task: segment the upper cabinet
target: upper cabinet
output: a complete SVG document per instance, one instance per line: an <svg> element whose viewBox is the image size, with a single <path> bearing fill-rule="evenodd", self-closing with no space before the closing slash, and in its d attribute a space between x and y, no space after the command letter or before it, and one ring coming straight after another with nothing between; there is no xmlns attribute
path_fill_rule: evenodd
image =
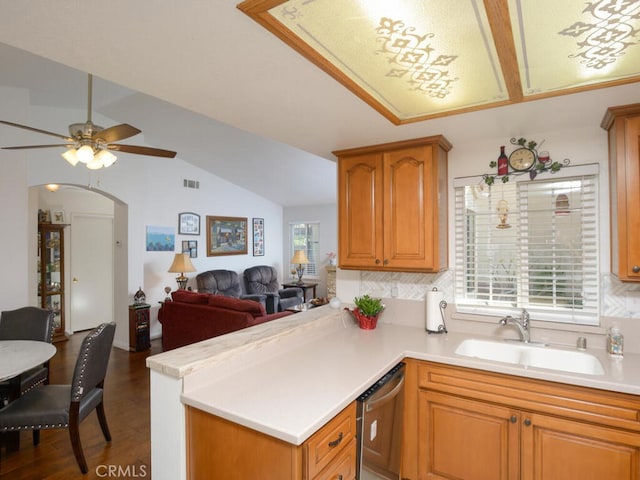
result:
<svg viewBox="0 0 640 480"><path fill-rule="evenodd" d="M338 158L339 251L339 267L345 269L420 272L438 272L448 267L447 240L447 153L452 146L442 135L411 140L333 152Z"/></svg>
<svg viewBox="0 0 640 480"><path fill-rule="evenodd" d="M601 126L608 131L609 146L611 211L611 270L621 281L640 282L640 212L640 104L634 104L609 108L604 116Z"/></svg>

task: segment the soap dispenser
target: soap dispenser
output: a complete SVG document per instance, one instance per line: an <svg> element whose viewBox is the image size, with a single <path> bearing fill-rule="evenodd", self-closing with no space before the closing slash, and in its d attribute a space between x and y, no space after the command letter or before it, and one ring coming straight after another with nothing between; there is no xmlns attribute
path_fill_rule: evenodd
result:
<svg viewBox="0 0 640 480"><path fill-rule="evenodd" d="M623 355L624 342L624 338L618 326L612 326L607 336L607 350L609 354L619 356Z"/></svg>

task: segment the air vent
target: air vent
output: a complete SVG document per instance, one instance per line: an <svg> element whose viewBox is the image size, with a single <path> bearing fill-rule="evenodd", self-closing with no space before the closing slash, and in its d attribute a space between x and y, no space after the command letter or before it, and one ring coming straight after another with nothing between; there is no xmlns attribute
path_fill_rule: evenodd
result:
<svg viewBox="0 0 640 480"><path fill-rule="evenodd" d="M199 189L199 181L195 180L183 179L183 185L185 188L198 189Z"/></svg>

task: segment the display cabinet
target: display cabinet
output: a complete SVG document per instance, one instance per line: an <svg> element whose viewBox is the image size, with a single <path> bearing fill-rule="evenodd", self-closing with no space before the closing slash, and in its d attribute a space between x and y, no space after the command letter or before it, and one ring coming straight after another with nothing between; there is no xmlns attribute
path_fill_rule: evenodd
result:
<svg viewBox="0 0 640 480"><path fill-rule="evenodd" d="M65 303L64 246L64 229L66 225L40 223L38 230L38 298L40 307L53 310L54 314L54 326L53 341L65 340Z"/></svg>

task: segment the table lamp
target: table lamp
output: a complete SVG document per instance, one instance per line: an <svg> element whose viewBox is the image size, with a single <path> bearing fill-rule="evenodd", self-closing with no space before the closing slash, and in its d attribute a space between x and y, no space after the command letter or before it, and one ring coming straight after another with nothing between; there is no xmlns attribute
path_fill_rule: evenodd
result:
<svg viewBox="0 0 640 480"><path fill-rule="evenodd" d="M168 272L173 273L181 273L176 279L179 289L186 289L188 278L184 274L184 272L195 272L196 270L192 264L188 254L182 253L176 253L173 262L168 271Z"/></svg>
<svg viewBox="0 0 640 480"><path fill-rule="evenodd" d="M302 278L304 271L304 265L310 263L304 251L305 250L296 250L293 257L291 261L292 264L298 264L295 268L298 276L298 284L301 285L304 283Z"/></svg>

